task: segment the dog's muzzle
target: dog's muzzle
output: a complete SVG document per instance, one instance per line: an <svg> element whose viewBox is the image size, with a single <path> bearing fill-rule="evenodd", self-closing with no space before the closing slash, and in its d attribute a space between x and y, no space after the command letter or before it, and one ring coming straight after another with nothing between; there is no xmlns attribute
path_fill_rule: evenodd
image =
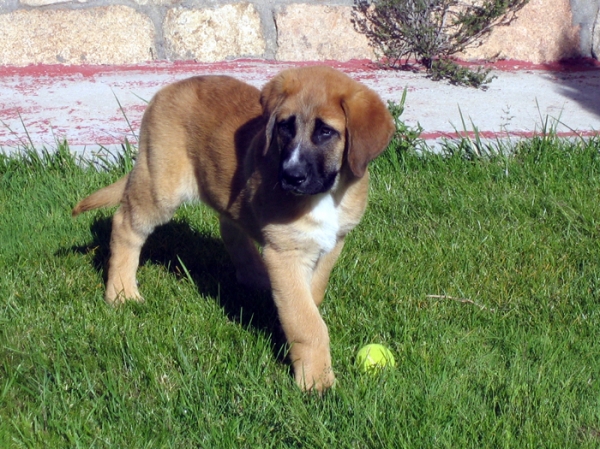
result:
<svg viewBox="0 0 600 449"><path fill-rule="evenodd" d="M279 177L281 185L284 190L293 192L299 194L306 194L306 187L310 184L311 172L315 167L311 167L310 160L305 156L305 151L300 144L285 146L284 148L280 164Z"/></svg>
<svg viewBox="0 0 600 449"><path fill-rule="evenodd" d="M303 194L303 186L308 183L308 178L309 178L307 165L303 163L290 163L289 161L285 161L281 166L280 175L280 179L282 188L287 191L294 191L292 192Z"/></svg>
<svg viewBox="0 0 600 449"><path fill-rule="evenodd" d="M279 176L280 184L283 190L291 192L298 195L313 195L323 193L331 189L335 182L337 176L337 172L331 172L321 173L308 163L299 162L289 163L284 162L281 166Z"/></svg>

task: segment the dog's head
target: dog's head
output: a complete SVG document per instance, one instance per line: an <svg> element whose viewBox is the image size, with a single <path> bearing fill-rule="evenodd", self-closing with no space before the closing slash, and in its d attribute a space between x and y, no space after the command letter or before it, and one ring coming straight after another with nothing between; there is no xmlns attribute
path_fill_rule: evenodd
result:
<svg viewBox="0 0 600 449"><path fill-rule="evenodd" d="M282 72L264 86L261 96L261 102L267 122L267 143L265 151L269 151L270 145L276 145L279 156L279 179L283 189L303 196L326 192L334 186L341 171L347 168L357 178L364 176L368 163L376 157L387 147L395 129L393 118L382 101L376 93L337 70L323 66L315 66L287 70Z"/></svg>

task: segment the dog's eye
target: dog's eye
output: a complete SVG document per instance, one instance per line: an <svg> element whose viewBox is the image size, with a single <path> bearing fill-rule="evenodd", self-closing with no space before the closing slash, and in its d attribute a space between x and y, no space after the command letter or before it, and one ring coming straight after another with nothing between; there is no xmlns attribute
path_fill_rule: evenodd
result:
<svg viewBox="0 0 600 449"><path fill-rule="evenodd" d="M322 127L320 131L320 135L324 137L330 137L332 136L334 132L331 128L327 127Z"/></svg>
<svg viewBox="0 0 600 449"><path fill-rule="evenodd" d="M313 136L313 141L317 144L323 143L327 141L338 134L338 132L320 120L317 120L314 131Z"/></svg>
<svg viewBox="0 0 600 449"><path fill-rule="evenodd" d="M279 121L277 125L278 131L281 136L287 138L293 138L295 134L295 115L287 119Z"/></svg>

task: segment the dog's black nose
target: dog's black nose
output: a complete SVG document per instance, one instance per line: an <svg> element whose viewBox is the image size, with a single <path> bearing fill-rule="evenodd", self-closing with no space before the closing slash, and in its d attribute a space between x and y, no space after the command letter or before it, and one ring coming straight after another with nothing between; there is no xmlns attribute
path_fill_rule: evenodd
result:
<svg viewBox="0 0 600 449"><path fill-rule="evenodd" d="M307 176L306 170L302 167L298 165L293 165L282 170L281 176L284 186L295 187L299 186L306 180Z"/></svg>

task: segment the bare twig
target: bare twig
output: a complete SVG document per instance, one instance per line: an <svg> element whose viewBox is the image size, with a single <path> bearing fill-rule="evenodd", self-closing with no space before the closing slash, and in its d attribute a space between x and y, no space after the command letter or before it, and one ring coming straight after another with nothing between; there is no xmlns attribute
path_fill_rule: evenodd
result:
<svg viewBox="0 0 600 449"><path fill-rule="evenodd" d="M445 295L426 295L427 298L438 299L443 299L450 300L462 303L466 303L474 305L478 307L483 310L486 310L491 312L495 312L495 309L489 308L483 305L479 304L472 300L467 298L456 298L451 296Z"/></svg>

